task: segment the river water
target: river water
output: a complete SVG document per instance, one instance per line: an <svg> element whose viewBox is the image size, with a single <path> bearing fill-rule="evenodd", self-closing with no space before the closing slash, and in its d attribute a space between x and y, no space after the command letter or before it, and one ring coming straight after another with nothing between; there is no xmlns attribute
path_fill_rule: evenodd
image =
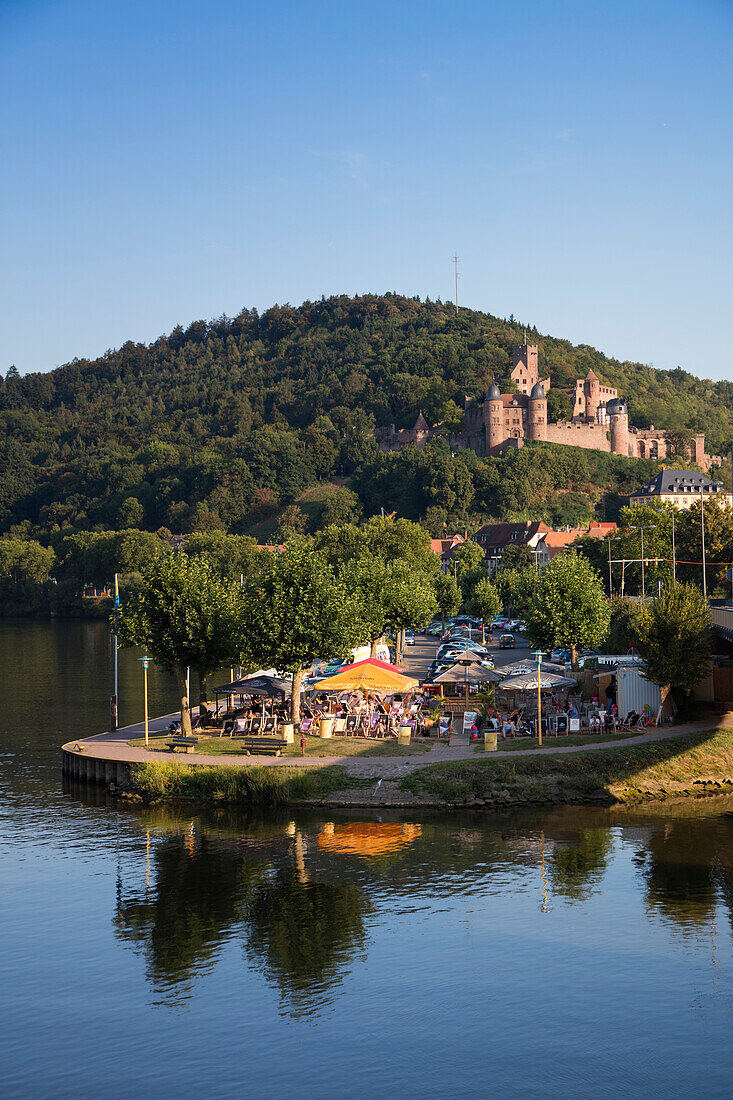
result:
<svg viewBox="0 0 733 1100"><path fill-rule="evenodd" d="M102 791L63 784L58 750L61 741L106 727L112 650L103 624L0 622L0 1064L4 1097L295 1097L652 1096L731 1096L733 1080L730 1038L733 1021L733 805L717 801L634 813L572 807L476 816L291 810L271 813L121 807ZM132 651L120 661L121 722L141 718L142 674ZM174 684L153 670L150 694L153 714L174 707Z"/></svg>

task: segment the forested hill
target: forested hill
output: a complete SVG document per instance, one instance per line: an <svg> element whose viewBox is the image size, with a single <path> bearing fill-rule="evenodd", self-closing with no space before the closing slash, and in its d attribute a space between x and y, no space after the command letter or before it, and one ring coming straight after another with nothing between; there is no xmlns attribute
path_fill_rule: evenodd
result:
<svg viewBox="0 0 733 1100"><path fill-rule="evenodd" d="M242 532L273 510L294 501L314 482L349 476L360 499L340 500L343 507L370 510L389 503L433 526L493 514L535 514L568 521L556 495L569 489L587 498L569 505L571 511L597 504L593 487L620 493L646 475L649 464L579 452L568 462L554 448L529 446L521 453L483 462L436 447L427 455L379 456L370 433L375 424L412 425L421 407L429 421L459 428L464 393L481 398L492 378L506 385L513 346L522 340L525 326L464 308L457 317L451 304L387 294L382 296L334 297L293 308L287 305L179 327L149 346L130 343L93 361L77 360L49 373L20 376L12 368L0 386L0 530L21 529L47 540L70 528L167 526L175 532L214 526ZM542 335L528 325L527 336L539 345L540 363L556 387L568 386L590 368L628 398L632 425L706 431L709 451L728 455L733 383L702 381L681 370L663 372L640 364L610 360L593 348Z"/></svg>

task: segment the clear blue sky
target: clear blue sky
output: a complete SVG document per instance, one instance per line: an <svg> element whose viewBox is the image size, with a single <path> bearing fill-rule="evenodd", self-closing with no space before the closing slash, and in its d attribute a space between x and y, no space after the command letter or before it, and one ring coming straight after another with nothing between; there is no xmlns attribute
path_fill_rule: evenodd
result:
<svg viewBox="0 0 733 1100"><path fill-rule="evenodd" d="M733 377L733 342L730 331L733 167L733 5L727 0L477 2L204 0L0 0L0 369L47 370L76 356L94 356L129 339L150 341L180 322L342 292L386 291L453 298L452 252L461 256L461 298L466 305L535 323L543 331L666 368L678 365L706 377Z"/></svg>

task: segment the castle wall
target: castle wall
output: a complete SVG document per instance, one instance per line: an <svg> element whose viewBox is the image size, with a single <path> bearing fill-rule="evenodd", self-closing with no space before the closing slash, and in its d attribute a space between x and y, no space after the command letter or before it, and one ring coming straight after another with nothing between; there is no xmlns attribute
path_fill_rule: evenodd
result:
<svg viewBox="0 0 733 1100"><path fill-rule="evenodd" d="M596 423L575 423L566 421L546 424L546 438L547 442L601 450L611 453L611 446L607 428Z"/></svg>

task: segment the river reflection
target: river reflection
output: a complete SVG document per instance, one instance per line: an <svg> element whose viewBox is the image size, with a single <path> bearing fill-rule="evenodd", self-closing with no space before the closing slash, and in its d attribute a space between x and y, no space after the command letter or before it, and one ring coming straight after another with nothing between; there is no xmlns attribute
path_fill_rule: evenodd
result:
<svg viewBox="0 0 733 1100"><path fill-rule="evenodd" d="M262 974L279 995L282 1010L296 1016L316 1016L339 997L356 960L368 962L373 925L379 929L385 908L414 914L414 933L430 937L429 916L445 896L472 898L489 906L492 898L516 891L543 915L560 906L580 907L604 893L606 876L623 868L649 915L657 916L677 933L707 932L720 910L731 920L731 828L727 817L716 814L701 819L564 807L548 813L508 812L495 819L428 816L419 822L394 815L365 821L333 811L328 819L310 812L258 815L222 811L185 816L162 808L125 814L125 824L145 831L144 864L119 880L113 922L118 943L143 955L154 1003L179 1005L196 995L196 985L218 964L223 946L234 941L241 946L239 981L248 967Z"/></svg>
<svg viewBox="0 0 733 1100"><path fill-rule="evenodd" d="M107 717L111 665L108 633L101 624L0 624L0 1059L4 1097L93 1099L111 1089L125 1097L264 1098L420 1097L535 1096L729 1097L733 1089L729 1041L733 1018L733 799L657 805L626 812L578 807L468 814L375 814L324 807L269 813L126 805L99 790L61 782L60 740L103 727ZM141 680L134 654L127 654L121 673L124 715L136 718ZM164 676L154 676L155 709L165 710L174 691ZM30 690L28 659L44 671L44 691Z"/></svg>

